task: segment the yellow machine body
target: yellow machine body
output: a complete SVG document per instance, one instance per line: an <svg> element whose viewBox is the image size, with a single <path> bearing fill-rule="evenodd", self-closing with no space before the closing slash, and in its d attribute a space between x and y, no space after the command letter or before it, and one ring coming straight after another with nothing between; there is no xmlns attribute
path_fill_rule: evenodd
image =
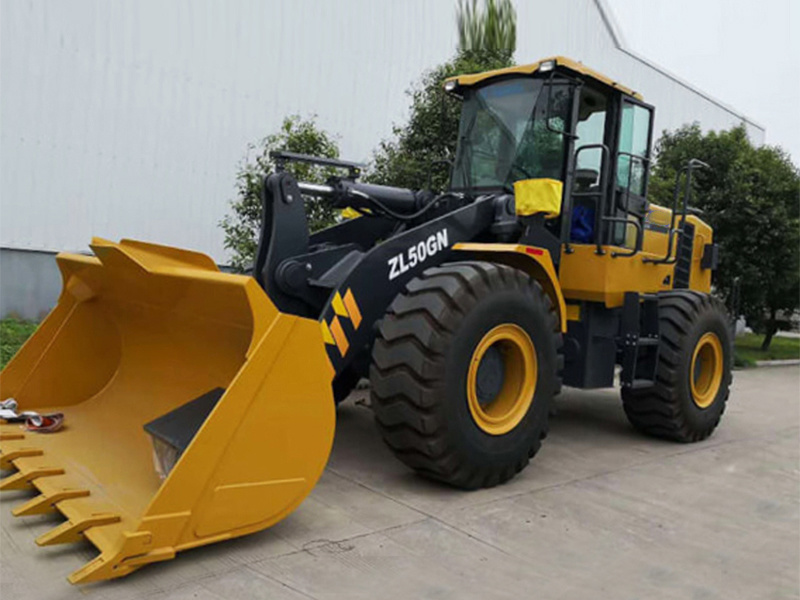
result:
<svg viewBox="0 0 800 600"><path fill-rule="evenodd" d="M67 521L36 540L41 545L89 539L100 551L99 556L69 577L73 584L121 576L147 563L173 558L177 551L257 531L278 522L301 503L322 473L332 445L335 417L331 388L332 375L318 322L280 313L251 277L221 273L207 255L132 241L116 243L95 239L92 245L95 256L58 255L64 289L56 307L0 375L1 399L16 398L20 411L64 412L64 429L51 434L30 433L14 422L0 425L0 467L16 471L0 481L0 490L30 488L39 493L13 511L17 516L59 511ZM142 426L217 387L226 390L165 479L161 480L153 464L153 444Z"/></svg>
<svg viewBox="0 0 800 600"><path fill-rule="evenodd" d="M562 249L560 266L557 273L548 254L539 249L519 244L473 243L456 244L455 248L479 259L502 263L527 272L541 283L559 313L562 331L567 331L567 320L580 320L568 318L569 301L587 301L604 303L609 309L622 306L625 292L655 293L671 289L675 263L655 263L644 260L665 258L667 248L667 233L660 230L662 226L669 229L672 210L653 205L649 216L659 229L646 228L643 236L642 251L633 257L614 257L614 252L627 253L628 247L603 246L604 254L597 254L595 245L572 244L569 252ZM690 214L686 221L696 227L691 262L689 289L709 293L711 286L711 270L701 266L704 245L713 243L712 228L696 216ZM677 245L673 243L672 257L674 258Z"/></svg>
<svg viewBox="0 0 800 600"><path fill-rule="evenodd" d="M507 265L526 272L539 282L555 308L559 317L559 324L563 333L567 331L567 307L558 278L556 271L549 254L542 249L520 244L478 243L461 243L455 245L454 249L467 254L474 258Z"/></svg>
<svg viewBox="0 0 800 600"><path fill-rule="evenodd" d="M569 300L603 302L609 309L622 306L625 292L655 293L671 289L675 268L675 263L659 263L650 261L665 258L668 246L668 234L660 228L669 228L672 211L652 204L648 217L659 229L645 227L641 251L632 257L613 256L615 252L626 253L628 248L612 246L603 246L603 254L597 254L595 245L573 244L568 252L562 249L559 278L564 297ZM704 246L713 242L712 228L696 216L690 214L685 220L695 227L688 289L709 293L711 288L711 270L701 267ZM675 258L677 244L673 241L671 258Z"/></svg>

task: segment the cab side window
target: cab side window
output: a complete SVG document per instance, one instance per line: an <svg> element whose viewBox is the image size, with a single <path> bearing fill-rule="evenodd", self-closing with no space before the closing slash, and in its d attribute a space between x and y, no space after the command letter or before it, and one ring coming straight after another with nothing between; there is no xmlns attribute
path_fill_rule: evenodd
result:
<svg viewBox="0 0 800 600"><path fill-rule="evenodd" d="M578 138L575 148L604 143L608 101L605 95L586 86L582 92L579 110L579 118L576 127L576 134ZM599 148L589 148L578 152L576 168L579 172L578 184L581 188L599 184L599 177L602 169L603 151Z"/></svg>
<svg viewBox="0 0 800 600"><path fill-rule="evenodd" d="M647 162L649 158L649 152L651 117L651 110L645 107L625 101L623 104L621 117L617 167L617 184L619 188L626 189L633 195L644 196L646 191Z"/></svg>

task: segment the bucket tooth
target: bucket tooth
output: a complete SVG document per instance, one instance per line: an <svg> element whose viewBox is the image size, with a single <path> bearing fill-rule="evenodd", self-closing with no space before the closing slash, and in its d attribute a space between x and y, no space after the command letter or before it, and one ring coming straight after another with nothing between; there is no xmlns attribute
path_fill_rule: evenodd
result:
<svg viewBox="0 0 800 600"><path fill-rule="evenodd" d="M79 584L88 583L125 575L132 571L132 568L124 568L109 561L105 555L101 554L94 559L72 573L67 578L71 584Z"/></svg>
<svg viewBox="0 0 800 600"><path fill-rule="evenodd" d="M108 513L104 513L78 520L69 520L39 537L36 540L37 545L43 546L81 541L84 537L84 532L91 527L106 525L116 523L121 520L119 515Z"/></svg>
<svg viewBox="0 0 800 600"><path fill-rule="evenodd" d="M175 558L176 553L174 548L160 548L150 552L120 560L109 560L102 554L72 573L68 578L69 582L73 584L83 584L123 576L146 564L169 560Z"/></svg>
<svg viewBox="0 0 800 600"><path fill-rule="evenodd" d="M18 458L40 456L43 454L42 450L31 448L21 449L0 454L0 469L6 470L12 468L12 461Z"/></svg>
<svg viewBox="0 0 800 600"><path fill-rule="evenodd" d="M43 493L29 500L22 505L12 510L13 516L27 516L43 514L56 511L55 504L63 500L85 497L90 495L89 490L75 489L65 489L49 493Z"/></svg>
<svg viewBox="0 0 800 600"><path fill-rule="evenodd" d="M32 486L32 481L38 478L64 474L64 470L59 468L40 467L17 472L1 480L0 481L0 491L28 489Z"/></svg>
<svg viewBox="0 0 800 600"><path fill-rule="evenodd" d="M25 439L25 435L23 433L11 432L0 432L0 441L4 441L17 440Z"/></svg>

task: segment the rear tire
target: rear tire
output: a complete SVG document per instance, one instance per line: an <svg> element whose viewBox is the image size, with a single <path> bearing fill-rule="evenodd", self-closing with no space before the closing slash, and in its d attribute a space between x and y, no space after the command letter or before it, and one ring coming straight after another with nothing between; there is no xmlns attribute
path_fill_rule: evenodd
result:
<svg viewBox="0 0 800 600"><path fill-rule="evenodd" d="M552 396L560 389L561 351L562 342L556 311L539 283L523 272L506 266L483 262L461 262L428 269L397 296L380 325L374 346L371 370L371 399L379 432L388 446L401 461L425 476L467 489L493 486L508 480L525 467L538 450L545 435Z"/></svg>
<svg viewBox="0 0 800 600"><path fill-rule="evenodd" d="M707 294L685 290L660 293L659 298L659 323L661 339L659 347L659 361L655 385L642 389L623 389L621 394L626 415L633 426L646 434L682 442L696 442L707 438L717 426L725 409L731 382L732 346L726 308L719 300Z"/></svg>

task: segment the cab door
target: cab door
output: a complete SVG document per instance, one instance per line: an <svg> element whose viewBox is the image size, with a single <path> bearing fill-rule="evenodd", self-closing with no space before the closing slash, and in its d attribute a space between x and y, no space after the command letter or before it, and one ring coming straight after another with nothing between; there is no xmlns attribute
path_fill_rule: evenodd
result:
<svg viewBox="0 0 800 600"><path fill-rule="evenodd" d="M636 234L643 231L644 221L648 209L647 194L651 161L652 133L654 112L653 107L631 97L622 95L618 116L618 129L614 160L614 172L612 193L613 205L610 216L613 217L610 244L638 250L637 243L641 243L640 236ZM639 226L628 225L626 221L637 221Z"/></svg>

